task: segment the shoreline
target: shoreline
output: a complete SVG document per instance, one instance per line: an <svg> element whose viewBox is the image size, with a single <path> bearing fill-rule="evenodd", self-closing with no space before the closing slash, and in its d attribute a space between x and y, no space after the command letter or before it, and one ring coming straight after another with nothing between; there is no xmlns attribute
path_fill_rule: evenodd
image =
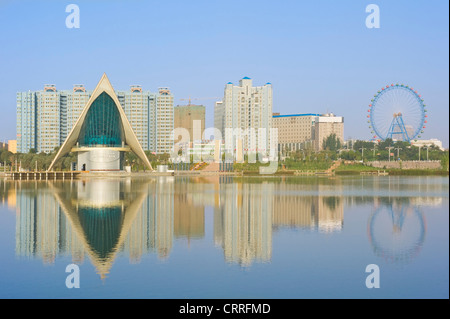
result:
<svg viewBox="0 0 450 319"><path fill-rule="evenodd" d="M396 169L374 170L367 170L347 169L345 170L336 170L331 173L327 173L323 171L316 171L306 172L291 170L280 170L273 174L261 174L257 171L223 172L184 171L164 172L89 172L79 173L72 179L89 178L146 178L170 176L189 177L217 176L240 177L258 177L256 176L267 177L273 176L280 177L328 177L351 176L437 176L449 176L449 171L445 170L417 169ZM22 172L21 180L35 180L34 172ZM15 180L20 178L11 178L11 172L0 172L0 178ZM46 180L46 178L36 178L36 180ZM61 180L61 178L56 178L52 177L48 180L56 179ZM58 174L63 172L54 172Z"/></svg>

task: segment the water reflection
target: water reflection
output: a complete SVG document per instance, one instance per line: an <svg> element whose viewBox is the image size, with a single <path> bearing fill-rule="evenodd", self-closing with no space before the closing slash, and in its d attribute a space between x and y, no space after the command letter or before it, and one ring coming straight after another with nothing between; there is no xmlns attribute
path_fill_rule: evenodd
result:
<svg viewBox="0 0 450 319"><path fill-rule="evenodd" d="M419 208L424 205L436 205L442 198L442 184L430 182L428 186L418 183L415 188L402 180L373 178L368 179L249 178L199 177L194 178L168 177L150 179L106 179L63 181L0 181L0 200L16 210L16 255L23 257L41 258L44 263L53 263L58 255L70 255L74 263L83 263L87 255L101 277L106 277L119 254L127 256L131 263L139 263L143 255L153 254L164 260L170 256L175 240L190 241L205 238L205 207L211 207L213 211L212 231L214 244L223 251L225 261L247 267L256 262L269 262L272 257L272 237L274 233L289 230L339 234L344 231L344 210L352 206L364 207L367 212L372 207L367 226L368 239L376 255L392 262L403 262L412 258L418 253L425 239L425 218ZM409 194L419 193L423 196L405 197L405 188Z"/></svg>
<svg viewBox="0 0 450 319"><path fill-rule="evenodd" d="M426 222L424 214L421 211L419 206L413 206L407 198L400 198L402 199L381 200L376 204L373 213L369 216L367 231L369 240L375 254L390 263L399 263L401 264L409 262L417 255L422 247L425 240L426 230Z"/></svg>

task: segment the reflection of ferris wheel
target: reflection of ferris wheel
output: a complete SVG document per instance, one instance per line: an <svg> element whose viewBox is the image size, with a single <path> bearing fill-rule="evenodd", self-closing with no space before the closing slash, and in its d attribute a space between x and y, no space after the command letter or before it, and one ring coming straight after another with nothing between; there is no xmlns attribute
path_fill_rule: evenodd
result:
<svg viewBox="0 0 450 319"><path fill-rule="evenodd" d="M400 84L392 84L384 87L374 95L368 110L367 120L374 140L385 140L388 138L395 140L410 141L420 137L426 127L425 124L427 123L426 106L421 96L412 88L406 85Z"/></svg>
<svg viewBox="0 0 450 319"><path fill-rule="evenodd" d="M394 263L408 261L417 255L422 246L425 239L426 227L426 219L417 207L388 205L389 206L382 206L373 212L369 219L367 229L369 240L377 256L383 257L386 261Z"/></svg>

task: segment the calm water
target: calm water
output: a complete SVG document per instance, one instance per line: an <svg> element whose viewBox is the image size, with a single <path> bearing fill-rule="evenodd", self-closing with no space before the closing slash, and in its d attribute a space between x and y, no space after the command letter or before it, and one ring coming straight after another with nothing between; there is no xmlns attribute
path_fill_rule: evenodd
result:
<svg viewBox="0 0 450 319"><path fill-rule="evenodd" d="M203 178L163 177L151 179L112 179L64 181L0 181L0 298L9 298L265 298L449 298L449 177L357 177L338 178L259 178ZM80 272L80 289L66 287L66 267L70 264L78 264ZM367 289L366 284L366 267L369 263L379 266L380 288Z"/></svg>

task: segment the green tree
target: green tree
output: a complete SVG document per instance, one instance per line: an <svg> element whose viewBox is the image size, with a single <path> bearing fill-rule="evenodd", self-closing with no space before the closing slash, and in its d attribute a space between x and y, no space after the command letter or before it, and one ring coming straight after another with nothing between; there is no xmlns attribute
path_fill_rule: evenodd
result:
<svg viewBox="0 0 450 319"><path fill-rule="evenodd" d="M341 147L341 142L339 138L338 139L335 133L333 133L323 140L323 148L324 150L335 151L339 150Z"/></svg>

